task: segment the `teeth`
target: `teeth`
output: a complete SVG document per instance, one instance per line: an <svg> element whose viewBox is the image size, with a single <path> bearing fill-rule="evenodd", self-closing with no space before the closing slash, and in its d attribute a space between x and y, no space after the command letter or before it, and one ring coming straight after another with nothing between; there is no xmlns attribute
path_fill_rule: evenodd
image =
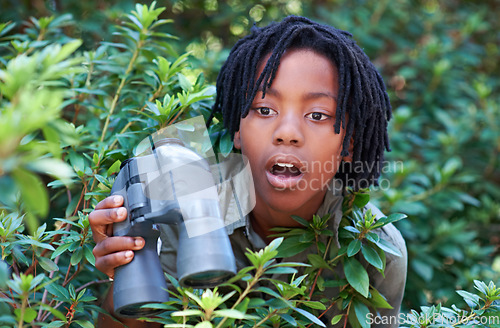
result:
<svg viewBox="0 0 500 328"><path fill-rule="evenodd" d="M293 164L285 163L277 163L275 164L281 167L286 167L290 168L294 166Z"/></svg>

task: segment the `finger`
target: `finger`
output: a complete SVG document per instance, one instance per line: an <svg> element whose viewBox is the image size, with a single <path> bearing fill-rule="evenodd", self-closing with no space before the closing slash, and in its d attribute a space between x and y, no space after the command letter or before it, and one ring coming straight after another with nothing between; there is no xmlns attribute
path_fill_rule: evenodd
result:
<svg viewBox="0 0 500 328"><path fill-rule="evenodd" d="M112 235L112 223L113 223L125 220L127 217L127 210L123 206L118 208L95 210L89 214L89 221L91 229L93 233L93 240L97 243Z"/></svg>
<svg viewBox="0 0 500 328"><path fill-rule="evenodd" d="M106 255L107 256L96 257L95 266L97 269L112 278L114 277L114 271L118 266L124 265L128 263L132 260L134 256L134 252L130 250L126 250L128 251L123 251Z"/></svg>
<svg viewBox="0 0 500 328"><path fill-rule="evenodd" d="M113 236L113 225L108 225L105 233L106 233L107 236Z"/></svg>
<svg viewBox="0 0 500 328"><path fill-rule="evenodd" d="M93 253L96 258L106 256L113 253L120 252L128 250L139 250L143 248L145 243L144 239L140 237L134 237L124 236L122 237L109 237L103 240L96 245L93 250Z"/></svg>
<svg viewBox="0 0 500 328"><path fill-rule="evenodd" d="M101 226L105 226L113 223L122 221L127 218L127 209L124 207L120 207L116 208L102 209L92 211L89 215L89 221L91 225L97 227Z"/></svg>
<svg viewBox="0 0 500 328"><path fill-rule="evenodd" d="M98 203L95 208L97 210L102 209L113 208L118 207L123 205L123 197L120 195L114 195L106 198Z"/></svg>

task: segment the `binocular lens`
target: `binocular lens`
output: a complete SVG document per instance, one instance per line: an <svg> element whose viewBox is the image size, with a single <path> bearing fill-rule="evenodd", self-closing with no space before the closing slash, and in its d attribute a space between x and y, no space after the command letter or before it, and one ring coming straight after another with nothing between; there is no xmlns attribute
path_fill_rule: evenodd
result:
<svg viewBox="0 0 500 328"><path fill-rule="evenodd" d="M231 272L214 270L215 271L200 272L202 273L194 274L190 275L183 280L182 283L185 286L196 288L203 288L215 286L224 282L235 274Z"/></svg>
<svg viewBox="0 0 500 328"><path fill-rule="evenodd" d="M155 315L163 312L165 310L159 309L155 309L151 308L143 307L142 306L150 303L137 303L135 304L131 304L123 307L117 310L118 313L123 316L130 317L146 317Z"/></svg>

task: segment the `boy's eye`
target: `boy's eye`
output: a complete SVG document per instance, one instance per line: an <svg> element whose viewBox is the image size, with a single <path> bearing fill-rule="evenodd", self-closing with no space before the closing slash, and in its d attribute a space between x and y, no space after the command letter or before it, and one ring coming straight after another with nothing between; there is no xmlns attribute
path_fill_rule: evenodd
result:
<svg viewBox="0 0 500 328"><path fill-rule="evenodd" d="M277 112L267 107L258 107L260 108L256 108L256 110L260 115L265 116L273 115L273 114Z"/></svg>
<svg viewBox="0 0 500 328"><path fill-rule="evenodd" d="M316 121L320 121L328 119L330 116L326 114L318 112L314 112L307 115L305 116L311 119Z"/></svg>

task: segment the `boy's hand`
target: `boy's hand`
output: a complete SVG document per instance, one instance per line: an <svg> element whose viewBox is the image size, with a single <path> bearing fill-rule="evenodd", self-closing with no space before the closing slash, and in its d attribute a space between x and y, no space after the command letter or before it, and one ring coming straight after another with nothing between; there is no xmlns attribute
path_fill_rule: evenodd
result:
<svg viewBox="0 0 500 328"><path fill-rule="evenodd" d="M133 251L142 249L145 243L144 239L140 237L118 236L112 237L113 228L112 223L123 221L127 218L127 210L123 206L123 196L110 196L98 203L94 211L90 213L89 218L90 225L93 233L93 238L96 244L93 250L96 268L110 277L114 278L114 269L119 266L129 263L132 259L134 255Z"/></svg>

